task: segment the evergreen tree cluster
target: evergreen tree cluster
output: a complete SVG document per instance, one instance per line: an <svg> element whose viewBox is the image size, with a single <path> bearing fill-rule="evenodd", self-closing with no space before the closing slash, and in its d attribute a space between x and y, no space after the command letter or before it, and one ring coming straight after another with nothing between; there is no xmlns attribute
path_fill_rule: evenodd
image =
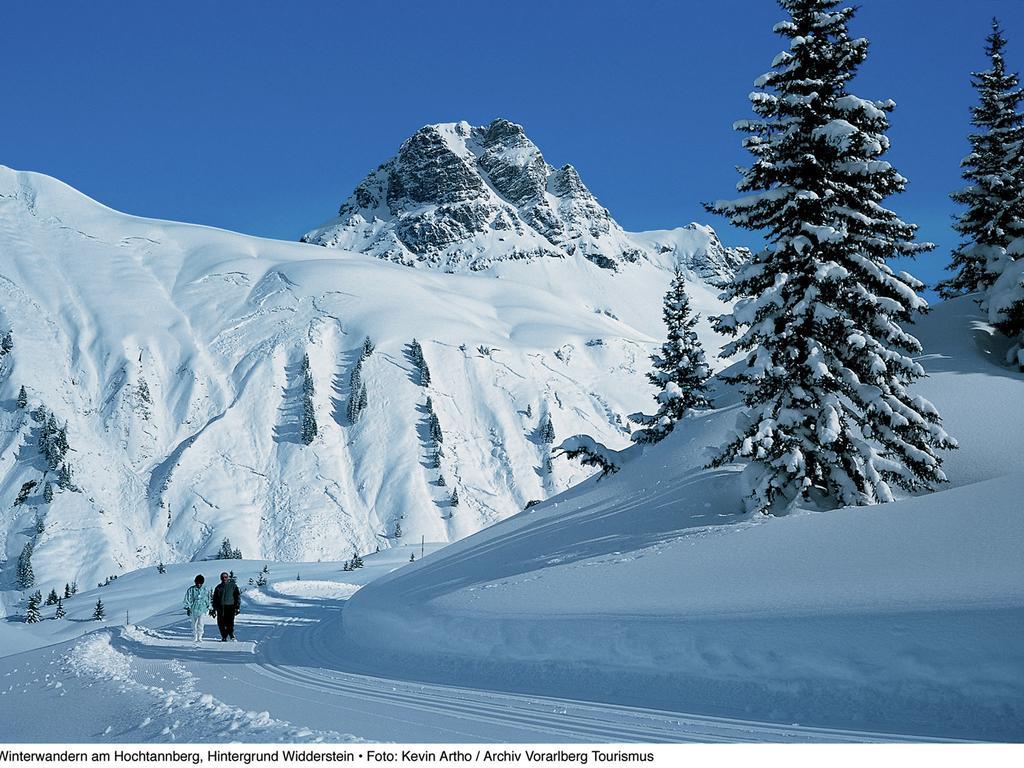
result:
<svg viewBox="0 0 1024 768"><path fill-rule="evenodd" d="M425 387L429 386L431 382L430 371L424 356L422 348L419 342L415 338L409 343L408 356L417 369L419 378L419 382L421 386Z"/></svg>
<svg viewBox="0 0 1024 768"><path fill-rule="evenodd" d="M631 440L640 443L655 443L661 441L688 412L694 409L712 407L707 398L707 382L711 372L695 330L699 318L691 313L683 274L677 265L663 303L663 319L668 331L667 340L661 345L660 354L652 355L653 370L648 373L648 379L658 390L655 398L659 406L655 415L633 414L629 418L646 427L633 433Z"/></svg>
<svg viewBox="0 0 1024 768"><path fill-rule="evenodd" d="M427 412L428 444L428 458L430 468L437 469L441 468L441 459L443 455L442 445L444 440L444 435L437 415L433 408L432 399L428 395L425 405Z"/></svg>
<svg viewBox="0 0 1024 768"><path fill-rule="evenodd" d="M7 356L12 352L14 347L13 332L12 330L7 330L0 341L0 358Z"/></svg>
<svg viewBox="0 0 1024 768"><path fill-rule="evenodd" d="M302 442L307 445L312 443L318 433L313 404L314 385L308 355L304 353L301 364L302 386L302 421L300 435Z"/></svg>
<svg viewBox="0 0 1024 768"><path fill-rule="evenodd" d="M48 606L57 604L58 600L60 599L55 589L51 589L51 590L46 599L45 604Z"/></svg>
<svg viewBox="0 0 1024 768"><path fill-rule="evenodd" d="M231 545L229 538L225 537L222 541L221 546L215 558L219 560L228 559L242 559L242 554L240 549L234 548Z"/></svg>
<svg viewBox="0 0 1024 768"><path fill-rule="evenodd" d="M352 571L364 567L364 562L360 555L355 551L351 560L346 561L343 565L343 571Z"/></svg>
<svg viewBox="0 0 1024 768"><path fill-rule="evenodd" d="M66 423L62 426L58 424L55 415L51 412L39 432L38 439L38 447L45 459L50 470L56 470L62 464L69 449Z"/></svg>
<svg viewBox="0 0 1024 768"><path fill-rule="evenodd" d="M347 406L347 417L351 424L357 423L362 413L367 406L367 391L365 383L362 379L362 363L373 353L374 345L368 335L364 341L360 355L352 371L350 378L350 393Z"/></svg>
<svg viewBox="0 0 1024 768"><path fill-rule="evenodd" d="M758 81L750 97L756 117L736 124L753 159L737 187L744 197L707 206L739 227L766 232L767 245L737 272L723 296L735 302L732 311L713 320L718 331L736 338L723 348L723 357L745 353L744 367L726 380L740 385L745 406L734 436L711 463L715 466L738 460L749 463L744 475L749 509L765 513L784 512L799 501L827 506L891 501L893 484L914 492L945 480L937 450L955 447L934 406L907 388L925 372L914 359L922 345L902 327L928 306L917 293L924 285L905 273L895 273L885 261L892 256L913 256L934 246L913 242L916 229L881 204L886 197L902 191L907 181L882 157L890 146L886 134L892 101L867 101L849 92L848 84L867 55L868 41L849 36L847 26L855 11L832 0L778 0L789 17L773 29L790 43Z"/></svg>

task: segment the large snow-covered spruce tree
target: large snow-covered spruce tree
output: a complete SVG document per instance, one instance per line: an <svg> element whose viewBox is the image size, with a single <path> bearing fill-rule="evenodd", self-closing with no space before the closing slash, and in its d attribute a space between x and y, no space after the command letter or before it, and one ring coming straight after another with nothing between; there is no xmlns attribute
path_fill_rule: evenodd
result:
<svg viewBox="0 0 1024 768"><path fill-rule="evenodd" d="M670 433L677 422L693 409L711 407L707 399L707 382L710 372L702 346L694 329L698 321L697 316L691 314L683 273L677 266L663 302L663 319L667 328L667 340L661 345L660 353L652 356L653 370L648 373L648 379L659 390L655 397L660 406L654 415L632 414L630 419L646 426L632 434L632 441L645 443L658 442Z"/></svg>
<svg viewBox="0 0 1024 768"><path fill-rule="evenodd" d="M953 276L939 284L937 289L946 297L981 291L983 302L988 298L985 294L1013 258L1006 249L1014 239L1024 234L1024 153L1020 150L1024 135L1024 116L1018 110L1024 95L1017 74L1007 71L1003 53L1007 42L997 22L993 19L992 32L987 38L986 54L992 63L990 69L972 74L972 81L980 100L972 109L972 124L979 130L969 135L971 151L961 164L967 186L951 195L954 201L966 207L955 223L955 228L964 238L947 269L954 272Z"/></svg>
<svg viewBox="0 0 1024 768"><path fill-rule="evenodd" d="M732 313L714 319L718 331L737 337L723 348L723 357L746 352L745 366L728 380L741 385L746 409L737 423L737 433L712 462L715 466L738 460L750 462L744 474L751 510L780 514L798 502L822 507L890 501L894 484L909 490L927 488L945 479L937 449L955 447L934 407L907 387L925 372L912 356L922 351L919 342L901 327L928 306L916 293L924 286L907 273L895 273L885 262L890 256L913 255L934 246L912 242L917 228L881 205L884 199L903 190L906 182L882 156L889 147L887 113L896 106L890 101L866 101L848 92L847 85L867 55L868 41L850 37L847 26L855 11L833 0L778 0L791 17L774 28L791 46L776 57L770 71L758 79L750 98L758 118L735 124L754 160L737 187L746 197L707 206L741 227L766 232L767 245L739 270L725 294L735 302Z"/></svg>

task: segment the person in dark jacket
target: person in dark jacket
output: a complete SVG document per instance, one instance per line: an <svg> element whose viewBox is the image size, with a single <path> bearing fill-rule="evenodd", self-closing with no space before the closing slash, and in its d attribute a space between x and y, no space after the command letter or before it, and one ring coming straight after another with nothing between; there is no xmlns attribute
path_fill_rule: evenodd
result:
<svg viewBox="0 0 1024 768"><path fill-rule="evenodd" d="M212 607L217 619L217 624L221 634L222 641L235 640L234 631L234 619L240 608L240 594L237 585L227 572L221 572L220 577L220 582L214 590L212 600Z"/></svg>

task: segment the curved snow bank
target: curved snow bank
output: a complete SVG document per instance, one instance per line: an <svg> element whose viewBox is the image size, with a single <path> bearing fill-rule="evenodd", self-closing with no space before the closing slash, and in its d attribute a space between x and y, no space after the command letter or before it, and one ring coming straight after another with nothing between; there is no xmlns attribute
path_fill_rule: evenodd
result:
<svg viewBox="0 0 1024 768"><path fill-rule="evenodd" d="M110 633L99 632L81 639L63 660L65 668L74 674L108 682L118 686L118 695L135 697L143 701L150 715L137 724L119 723L118 739L149 743L186 740L192 742L250 741L267 742L327 742L360 741L355 737L330 731L319 731L297 726L270 716L268 712L249 711L223 702L209 694L195 690L196 679L183 665L176 669L181 681L178 690L145 684L136 679L134 657L121 653L112 646Z"/></svg>
<svg viewBox="0 0 1024 768"><path fill-rule="evenodd" d="M390 653L389 663L412 670L423 664L465 675L467 668L484 679L562 695L581 694L624 703L643 701L649 706L821 725L841 725L951 737L1024 739L1024 650L1018 640L1024 625L1024 513L1018 499L1024 475L1017 475L879 507L749 521L714 527L691 517L690 527L646 533L650 545L636 547L637 510L611 504L580 504L567 514L507 521L504 534L473 546L476 536L451 555L370 586L351 600L344 616L347 643ZM700 498L713 498L714 476L705 476L696 496L669 505L676 516ZM601 543L618 540L622 550L601 552Z"/></svg>

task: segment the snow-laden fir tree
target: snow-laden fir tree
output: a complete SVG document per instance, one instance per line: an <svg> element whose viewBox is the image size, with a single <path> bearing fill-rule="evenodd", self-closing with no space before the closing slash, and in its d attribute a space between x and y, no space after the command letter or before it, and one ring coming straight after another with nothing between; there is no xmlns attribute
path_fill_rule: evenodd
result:
<svg viewBox="0 0 1024 768"><path fill-rule="evenodd" d="M32 594L28 599L26 614L26 623L38 623L41 619L39 608L39 600L36 594Z"/></svg>
<svg viewBox="0 0 1024 768"><path fill-rule="evenodd" d="M347 417L352 424L357 423L362 413L367 406L368 400L367 389L365 383L361 383L358 390L353 390L349 397L347 408Z"/></svg>
<svg viewBox="0 0 1024 768"><path fill-rule="evenodd" d="M93 620L102 621L105 617L105 608L101 600L98 599L92 616Z"/></svg>
<svg viewBox="0 0 1024 768"><path fill-rule="evenodd" d="M459 498L458 494L457 489L453 489L450 496L449 501L449 506L454 507L459 506Z"/></svg>
<svg viewBox="0 0 1024 768"><path fill-rule="evenodd" d="M46 599L45 604L46 606L54 605L59 601L59 597L55 589L56 588L52 588Z"/></svg>
<svg viewBox="0 0 1024 768"><path fill-rule="evenodd" d="M34 572L32 566L31 559L34 548L32 542L27 542L24 546L18 560L16 574L19 588L26 589L34 586L35 582Z"/></svg>
<svg viewBox="0 0 1024 768"><path fill-rule="evenodd" d="M165 574L166 572L166 568L165 564L161 561L158 563L157 570L158 574Z"/></svg>
<svg viewBox="0 0 1024 768"><path fill-rule="evenodd" d="M63 606L63 600L59 598L57 604L57 606L54 617L56 619L63 619L66 615L66 611Z"/></svg>
<svg viewBox="0 0 1024 768"><path fill-rule="evenodd" d="M63 598L66 599L70 598L72 593L70 587L70 586L67 582L65 585Z"/></svg>
<svg viewBox="0 0 1024 768"><path fill-rule="evenodd" d="M553 424L550 415L547 415L539 430L539 436L542 443L549 445L553 443L556 436Z"/></svg>
<svg viewBox="0 0 1024 768"><path fill-rule="evenodd" d="M12 351L14 346L13 337L13 331L8 330L0 341L0 357L8 354Z"/></svg>
<svg viewBox="0 0 1024 768"><path fill-rule="evenodd" d="M435 444L439 444L443 443L443 432L441 428L439 420L435 412L430 411L428 418L428 431L429 437Z"/></svg>
<svg viewBox="0 0 1024 768"><path fill-rule="evenodd" d="M1017 260L1008 264L1000 280L995 284L990 292L991 299L989 313L991 322L1003 333L1016 342L1007 350L1007 362L1017 365L1020 371L1024 372L1024 236L1016 241L1016 248L1011 244L1010 251L1018 250Z"/></svg>
<svg viewBox="0 0 1024 768"><path fill-rule="evenodd" d="M42 496L45 503L52 503L53 499L53 490L52 483L47 480L44 484L43 492Z"/></svg>
<svg viewBox="0 0 1024 768"><path fill-rule="evenodd" d="M57 479L57 486L63 490L74 489L73 482L73 474L70 465L65 463L58 468Z"/></svg>
<svg viewBox="0 0 1024 768"><path fill-rule="evenodd" d="M409 357L418 370L420 385L425 387L430 385L431 380L429 368L425 359L422 348L418 341L414 337L409 346Z"/></svg>
<svg viewBox="0 0 1024 768"><path fill-rule="evenodd" d="M711 372L703 348L694 330L699 318L691 313L683 273L677 266L663 302L663 319L667 328L667 340L661 345L660 353L652 355L653 370L647 374L649 380L658 390L655 398L659 405L658 410L653 416L633 414L630 419L644 425L644 429L633 432L633 442L657 443L670 433L677 422L693 409L711 407L707 397L707 382Z"/></svg>
<svg viewBox="0 0 1024 768"><path fill-rule="evenodd" d="M981 301L985 302L987 292L1012 258L1007 253L1007 247L1014 238L1024 234L1024 170L1020 144L1024 138L1024 116L1018 111L1024 95L1017 74L1007 71L1004 56L1006 39L994 18L991 33L987 38L986 54L991 64L989 69L972 74L972 82L979 96L978 104L972 108L972 124L979 130L969 135L971 151L961 164L967 186L950 195L955 202L966 207L953 226L964 240L953 253L951 262L947 269L954 272L953 276L939 284L938 289L945 298L965 293L982 292Z"/></svg>
<svg viewBox="0 0 1024 768"><path fill-rule="evenodd" d="M18 408L23 410L27 408L28 402L28 398L26 390L23 384L19 390L17 397L17 404Z"/></svg>
<svg viewBox="0 0 1024 768"><path fill-rule="evenodd" d="M363 358L369 357L373 352L375 350L375 346L370 337L367 335L364 340L361 354Z"/></svg>
<svg viewBox="0 0 1024 768"><path fill-rule="evenodd" d="M904 189L906 180L881 158L889 146L887 113L896 106L890 101L867 101L849 93L846 86L867 55L868 41L849 37L847 25L855 11L832 0L779 0L791 17L774 27L790 43L776 58L770 71L758 79L750 97L758 119L738 122L735 128L750 135L743 142L754 158L737 187L748 196L707 206L742 228L767 231L767 245L733 277L724 296L735 301L733 311L714 320L719 332L738 337L723 348L723 358L745 352L745 366L728 380L741 385L746 410L738 421L736 434L711 463L716 466L737 460L750 462L744 475L749 509L778 514L799 502L830 506L886 502L893 498L892 485L915 491L945 480L937 450L955 447L934 407L907 387L925 372L913 358L922 348L902 327L928 306L916 292L924 286L907 273L895 273L885 262L891 256L911 256L934 247L912 242L917 228L881 205L885 198Z"/></svg>
<svg viewBox="0 0 1024 768"><path fill-rule="evenodd" d="M394 538L401 538L403 535L402 527L400 522L396 522L394 534Z"/></svg>

